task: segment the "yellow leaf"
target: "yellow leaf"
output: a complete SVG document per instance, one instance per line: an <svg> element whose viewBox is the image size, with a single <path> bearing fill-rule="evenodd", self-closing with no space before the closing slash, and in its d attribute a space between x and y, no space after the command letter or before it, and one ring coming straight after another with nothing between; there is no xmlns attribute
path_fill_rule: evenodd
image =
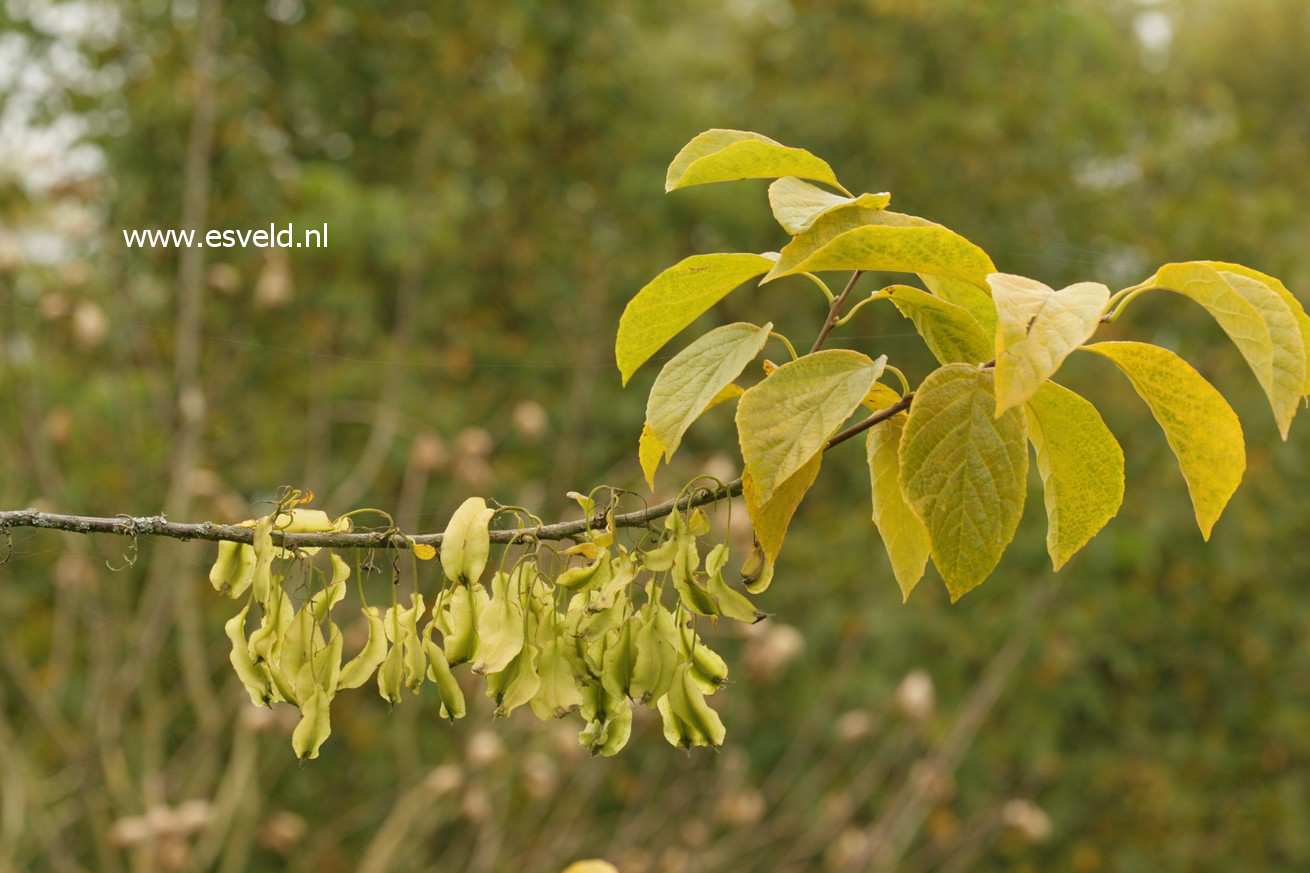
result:
<svg viewBox="0 0 1310 873"><path fill-rule="evenodd" d="M714 397L708 405L705 412L726 401L738 398L743 394L745 389L738 385L734 384L728 384L721 389Z"/></svg>
<svg viewBox="0 0 1310 873"><path fill-rule="evenodd" d="M654 476L665 453L664 447L647 422L643 426L639 441L639 461L649 488L654 489ZM724 402L741 396L744 390L736 384L728 384L718 391L702 412L707 411Z"/></svg>
<svg viewBox="0 0 1310 873"><path fill-rule="evenodd" d="M1303 348L1307 361L1310 361L1310 319L1301 303L1286 287L1280 280L1255 270L1236 264L1210 261L1205 263L1217 270L1233 273L1263 283L1275 292L1289 308L1296 320L1300 330ZM1307 378L1303 388L1303 394L1310 396L1310 365L1307 365Z"/></svg>
<svg viewBox="0 0 1310 873"><path fill-rule="evenodd" d="M983 363L992 357L994 344L973 316L964 308L936 297L920 289L903 285L893 285L876 292L873 299L891 299L903 316L911 320L935 357L943 364L959 362L977 364Z"/></svg>
<svg viewBox="0 0 1310 873"><path fill-rule="evenodd" d="M800 503L819 474L823 452L817 452L794 473L774 489L773 494L767 498L762 497L748 469L743 475L743 495L756 537L769 563L774 562L779 554L789 523Z"/></svg>
<svg viewBox="0 0 1310 873"><path fill-rule="evenodd" d="M875 383L861 402L865 406L873 412L878 412L888 407L902 399L901 395L894 389L882 383Z"/></svg>
<svg viewBox="0 0 1310 873"><path fill-rule="evenodd" d="M644 287L630 300L620 318L615 348L617 364L625 385L637 368L698 317L742 283L767 271L775 261L771 257L752 254L710 254L693 256L664 271Z"/></svg>
<svg viewBox="0 0 1310 873"><path fill-rule="evenodd" d="M993 336L996 330L997 316L996 307L988 291L964 280L927 274L919 274L919 278L934 295L945 301L966 309L975 319L983 329L987 336Z"/></svg>
<svg viewBox="0 0 1310 873"><path fill-rule="evenodd" d="M967 364L955 363L941 367L926 378L916 392L901 439L899 454L903 497L928 530L932 557L954 601L983 581L995 567L1018 527L1025 499L1028 456L1023 418L1018 410L1010 410L997 419L994 414L993 372Z"/></svg>
<svg viewBox="0 0 1310 873"><path fill-rule="evenodd" d="M411 547L416 558L426 561L435 558L437 554L436 548L428 544L416 543Z"/></svg>
<svg viewBox="0 0 1310 873"><path fill-rule="evenodd" d="M654 477L664 453L664 447L651 429L648 422L643 427L639 440L639 460L648 486L654 491Z"/></svg>
<svg viewBox="0 0 1310 873"><path fill-rule="evenodd" d="M1077 394L1053 382L1046 382L1025 406L1029 439L1035 448L1038 468L1043 482L1048 525L1047 548L1055 570L1059 569L1117 514L1124 495L1124 458L1121 448L1093 405Z"/></svg>
<svg viewBox="0 0 1310 873"><path fill-rule="evenodd" d="M767 282L785 275L830 270L870 270L923 273L960 279L985 288L986 276L996 269L983 250L955 232L925 219L853 203L835 208L818 218L810 229L794 237L781 251L778 261L762 281Z"/></svg>
<svg viewBox="0 0 1310 873"><path fill-rule="evenodd" d="M669 166L666 178L666 192L694 185L725 181L792 176L816 180L841 188L832 170L827 163L805 150L787 147L758 133L725 129L710 129L696 136L677 154Z"/></svg>
<svg viewBox="0 0 1310 873"><path fill-rule="evenodd" d="M906 502L902 493L899 448L907 414L901 413L872 427L867 438L866 451L872 486L872 519L878 530L891 561L894 574L905 601L923 575L931 547L928 531Z"/></svg>
<svg viewBox="0 0 1310 873"><path fill-rule="evenodd" d="M1250 275L1221 270L1205 262L1166 264L1139 288L1160 287L1193 299L1206 308L1239 349L1268 397L1280 432L1285 439L1307 385L1306 345L1300 324L1285 300L1264 282Z"/></svg>
<svg viewBox="0 0 1310 873"><path fill-rule="evenodd" d="M1025 402L1056 372L1068 354L1092 336L1106 307L1111 292L1105 285L1090 282L1078 283L1057 292L1037 281L1008 274L994 274L988 278L998 315L995 342L996 415Z"/></svg>
<svg viewBox="0 0 1310 873"><path fill-rule="evenodd" d="M1193 368L1172 352L1156 346L1134 342L1104 342L1083 347L1110 360L1129 378L1138 394L1145 400L1159 423L1178 461L1189 490L1197 521L1204 538L1208 540L1211 530L1240 482L1245 469L1244 438L1239 420L1220 393Z"/></svg>
<svg viewBox="0 0 1310 873"><path fill-rule="evenodd" d="M768 192L771 209L779 224L791 235L799 234L809 229L820 217L836 208L853 204L872 209L884 209L890 202L890 193L863 194L856 198L838 195L817 187L792 176L779 178L769 186Z"/></svg>
<svg viewBox="0 0 1310 873"><path fill-rule="evenodd" d="M776 488L809 461L861 402L885 366L885 357L875 361L860 353L848 350L823 350L785 364L743 394L738 405L736 419L743 458L758 491L760 503L768 502Z"/></svg>
<svg viewBox="0 0 1310 873"><path fill-rule="evenodd" d="M648 401L646 419L651 431L663 446L666 459L671 459L687 429L709 406L718 394L738 377L749 362L759 354L768 339L772 323L759 326L743 322L726 325L710 331L696 340L666 363L653 384Z"/></svg>

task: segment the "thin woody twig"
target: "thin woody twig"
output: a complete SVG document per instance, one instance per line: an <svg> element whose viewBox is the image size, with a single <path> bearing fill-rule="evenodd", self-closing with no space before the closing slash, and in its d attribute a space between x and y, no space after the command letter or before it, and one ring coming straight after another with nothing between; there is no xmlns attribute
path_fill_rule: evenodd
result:
<svg viewBox="0 0 1310 873"><path fill-rule="evenodd" d="M832 302L825 321L810 350L811 354L819 350L835 325L844 302L850 294L863 271L857 269L852 274L847 284L843 290Z"/></svg>
<svg viewBox="0 0 1310 873"><path fill-rule="evenodd" d="M42 512L34 509L0 511L0 529L26 527L77 533L168 537L183 540L227 541L249 544L253 543L253 530L246 526L208 522L190 523L169 521L163 516L125 517L94 517ZM276 544L288 547L370 548L408 548L410 543L440 546L442 533L421 534L410 537L396 536L394 531L374 532L281 533L275 531L273 537ZM631 512L612 516L615 527L640 527L668 515L676 509L682 511L740 495L743 485L739 478L721 487L699 489L677 500L670 500ZM570 539L591 530L603 528L609 523L601 516L541 526L491 531L491 542L502 544L523 543L534 541ZM875 413L831 438L824 449L831 449L861 432L909 407L913 395L908 395L895 403Z"/></svg>

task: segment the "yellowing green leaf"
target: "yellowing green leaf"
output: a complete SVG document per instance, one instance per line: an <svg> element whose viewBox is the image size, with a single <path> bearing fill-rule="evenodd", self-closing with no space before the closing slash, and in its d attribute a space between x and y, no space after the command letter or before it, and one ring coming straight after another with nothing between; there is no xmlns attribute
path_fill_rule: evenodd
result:
<svg viewBox="0 0 1310 873"><path fill-rule="evenodd" d="M1124 458L1121 448L1093 405L1077 394L1053 382L1046 382L1025 406L1029 439L1035 448L1038 468L1043 482L1048 525L1047 548L1055 570L1059 569L1118 513L1124 494Z"/></svg>
<svg viewBox="0 0 1310 873"><path fill-rule="evenodd" d="M1093 335L1111 294L1105 285L1089 282L1077 283L1058 292L1035 280L1008 274L994 274L988 277L998 315L995 343L997 415L1030 399L1047 379L1054 375L1068 354Z"/></svg>
<svg viewBox="0 0 1310 873"><path fill-rule="evenodd" d="M875 361L860 353L847 350L823 350L782 365L742 395L737 408L736 422L745 466L752 478L761 504L768 502L776 488L809 461L861 402L884 368L885 357Z"/></svg>
<svg viewBox="0 0 1310 873"><path fill-rule="evenodd" d="M790 176L816 180L841 188L832 170L827 163L805 150L787 147L758 133L725 129L710 129L696 136L676 155L669 167L666 178L666 191L707 183L748 179Z"/></svg>
<svg viewBox="0 0 1310 873"><path fill-rule="evenodd" d="M905 601L922 576L931 548L928 532L923 523L907 504L901 490L899 448L907 416L902 413L871 427L866 445L872 488L872 519L878 530L891 561L893 571Z"/></svg>
<svg viewBox="0 0 1310 873"><path fill-rule="evenodd" d="M665 447L652 430L650 424L645 422L639 440L639 461L649 488L654 489L654 476L665 453ZM726 401L740 397L745 390L735 384L728 384L718 391L702 412L703 413Z"/></svg>
<svg viewBox="0 0 1310 873"><path fill-rule="evenodd" d="M1231 263L1207 261L1202 262L1220 271L1232 273L1261 282L1274 291L1290 309L1296 319L1299 326L1304 350L1307 360L1310 361L1310 319L1301 303L1286 287L1281 281L1271 276L1241 265ZM1307 366L1307 377L1303 390L1304 394L1310 396L1310 366Z"/></svg>
<svg viewBox="0 0 1310 873"><path fill-rule="evenodd" d="M963 237L942 226L918 217L853 204L835 208L818 218L810 229L796 236L782 250L778 261L766 276L764 282L795 273L831 270L871 270L925 273L963 280L984 288L987 275L996 269L984 251Z"/></svg>
<svg viewBox="0 0 1310 873"><path fill-rule="evenodd" d="M788 176L778 179L769 186L768 192L771 209L778 222L789 234L796 235L809 229L823 215L837 208L852 204L871 209L884 209L890 202L890 193L863 194L856 198L834 194L795 177Z"/></svg>
<svg viewBox="0 0 1310 873"><path fill-rule="evenodd" d="M1239 420L1220 393L1193 368L1172 352L1156 346L1134 342L1105 342L1083 347L1112 361L1129 378L1137 392L1147 403L1162 429L1177 458L1187 484L1200 530L1207 541L1214 525L1240 482L1245 469L1244 438Z"/></svg>
<svg viewBox="0 0 1310 873"><path fill-rule="evenodd" d="M648 486L654 490L654 477L664 453L664 447L651 429L649 423L645 423L640 434L638 452L640 464Z"/></svg>
<svg viewBox="0 0 1310 873"><path fill-rule="evenodd" d="M1204 306L1238 347L1268 397L1281 434L1285 438L1307 384L1306 347L1300 324L1284 299L1264 282L1251 276L1217 269L1204 261L1163 265L1142 287L1161 287L1186 296Z"/></svg>
<svg viewBox="0 0 1310 873"><path fill-rule="evenodd" d="M743 475L743 495L756 537L769 563L775 562L780 551L789 523L803 498L813 484L820 470L823 453L821 449L775 489L770 497L763 500L749 469Z"/></svg>
<svg viewBox="0 0 1310 873"><path fill-rule="evenodd" d="M625 385L637 368L678 333L743 282L768 270L773 264L773 258L760 255L736 253L691 256L663 272L639 291L627 305L620 319L615 347L617 363Z"/></svg>
<svg viewBox="0 0 1310 873"><path fill-rule="evenodd" d="M738 398L743 394L745 389L735 384L728 384L718 391L705 410L705 412L724 402Z"/></svg>
<svg viewBox="0 0 1310 873"><path fill-rule="evenodd" d="M997 316L996 306L989 292L970 282L958 279L927 274L919 274L919 278L934 295L950 303L963 307L975 318L988 336L994 336L996 330Z"/></svg>
<svg viewBox="0 0 1310 873"><path fill-rule="evenodd" d="M901 400L901 396L891 387L881 383L875 383L861 402L873 412L878 412Z"/></svg>
<svg viewBox="0 0 1310 873"><path fill-rule="evenodd" d="M917 390L900 442L901 493L928 530L932 558L945 582L953 602L980 583L992 572L1017 529L1024 505L1028 457L1023 417L1017 409L994 417L993 373L969 364L958 363L945 365L928 376Z"/></svg>
<svg viewBox="0 0 1310 873"><path fill-rule="evenodd" d="M740 375L748 363L758 355L769 338L772 323L759 326L743 322L726 325L709 331L667 362L653 384L648 401L646 418L651 430L663 446L666 459L671 459L687 429L707 408L716 395Z"/></svg>
<svg viewBox="0 0 1310 873"><path fill-rule="evenodd" d="M943 364L958 362L980 364L990 359L993 354L994 344L973 316L965 309L911 286L893 285L874 293L874 298L891 300L903 316L911 320L935 357Z"/></svg>

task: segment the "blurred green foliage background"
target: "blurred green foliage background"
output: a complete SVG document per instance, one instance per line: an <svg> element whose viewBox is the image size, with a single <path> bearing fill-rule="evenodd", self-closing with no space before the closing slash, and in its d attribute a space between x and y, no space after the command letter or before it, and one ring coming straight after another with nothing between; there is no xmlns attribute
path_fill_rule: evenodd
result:
<svg viewBox="0 0 1310 873"><path fill-rule="evenodd" d="M986 247L1001 268L1048 282L1137 283L1165 260L1236 260L1280 277L1309 304L1310 14L1301 0L909 0L440 3L6 0L0 13L0 505L102 515L183 510L188 519L234 521L262 512L279 484L313 489L329 513L372 504L392 511L405 529L433 530L471 492L563 517L569 488L641 485L634 452L653 366L621 392L612 357L613 330L627 297L660 270L692 252L776 250L784 241L757 182L661 193L665 165L685 140L709 126L753 129L826 158L852 190L892 191L893 207L940 221ZM903 605L870 523L862 451L836 452L798 516L756 632L719 634L738 682L716 700L730 733L723 752L683 755L644 717L618 759L584 760L571 722L541 726L524 711L494 724L485 705L453 728L437 720L435 697L396 708L363 691L339 698L323 757L298 767L287 740L295 714L252 710L228 667L222 624L232 610L205 583L211 547L167 541L113 541L17 530L0 576L0 870L556 870L579 857L604 856L626 873L733 870L1304 871L1310 863L1310 613L1304 605L1310 501L1305 422L1283 444L1242 360L1200 308L1163 293L1141 300L1106 337L1144 338L1176 349L1222 389L1247 426L1248 477L1208 545L1201 543L1175 462L1145 407L1108 364L1074 355L1061 379L1099 404L1128 454L1128 497L1118 519L1055 579L1048 568L1036 475L1020 537L993 578L952 608L933 576ZM177 249L127 249L122 229L181 226L189 183L213 228L329 225L326 250L207 250L198 275L199 329L176 320L187 272ZM771 319L794 338L812 337L826 305L801 279L735 292L712 320ZM867 307L833 342L881 355L922 379L931 359L890 307ZM659 483L663 497L699 471L736 475L729 411L701 421ZM213 143L188 170L188 140L210 112ZM176 360L197 351L195 391L179 393ZM206 39L216 55L211 73L195 57Z"/></svg>

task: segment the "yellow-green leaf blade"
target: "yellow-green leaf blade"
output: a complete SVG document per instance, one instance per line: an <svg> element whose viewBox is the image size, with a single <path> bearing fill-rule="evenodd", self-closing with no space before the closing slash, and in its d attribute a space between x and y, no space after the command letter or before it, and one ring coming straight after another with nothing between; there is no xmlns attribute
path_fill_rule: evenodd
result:
<svg viewBox="0 0 1310 873"><path fill-rule="evenodd" d="M1046 382L1025 406L1029 438L1036 452L1037 464L1043 483L1048 524L1047 547L1054 569L1058 570L1117 514L1124 495L1124 457L1121 448L1093 405L1076 393L1053 382Z"/></svg>
<svg viewBox="0 0 1310 873"><path fill-rule="evenodd" d="M866 457L870 472L872 491L872 519L879 532L891 562L894 573L905 601L922 576L931 550L931 543L926 527L905 501L901 488L899 449L907 416L901 413L870 428L866 444Z"/></svg>
<svg viewBox="0 0 1310 873"><path fill-rule="evenodd" d="M1237 417L1220 393L1193 368L1172 352L1156 346L1134 342L1105 342L1083 347L1110 360L1128 377L1138 394L1145 400L1164 431L1168 442L1177 458L1191 497L1197 521L1204 538L1208 540L1212 528L1241 481L1246 461L1242 429Z"/></svg>
<svg viewBox="0 0 1310 873"><path fill-rule="evenodd" d="M911 286L893 285L874 293L874 299L887 299L892 301L903 316L911 320L935 357L943 364L959 362L979 364L989 360L993 354L994 344L968 310Z"/></svg>
<svg viewBox="0 0 1310 873"><path fill-rule="evenodd" d="M773 265L773 259L757 254L731 253L691 256L659 274L629 301L620 319L615 349L616 361L625 385L637 368L698 317L742 283L767 271Z"/></svg>
<svg viewBox="0 0 1310 873"><path fill-rule="evenodd" d="M784 482L774 488L772 495L766 499L762 499L758 488L748 469L743 475L743 495L756 538L770 563L776 561L791 519L803 498L815 481L820 469L823 451L818 451Z"/></svg>
<svg viewBox="0 0 1310 873"><path fill-rule="evenodd" d="M651 429L649 423L644 423L639 439L638 456L645 480L650 488L654 490L654 477L660 462L664 455L664 447Z"/></svg>
<svg viewBox="0 0 1310 873"><path fill-rule="evenodd" d="M1310 319L1301 303L1279 279L1241 265L1231 263L1207 261L1203 262L1218 270L1237 274L1263 283L1275 292L1289 308L1297 322L1300 329L1303 348L1307 361L1310 361ZM1310 365L1307 365L1307 377L1303 387L1303 394L1310 397Z"/></svg>
<svg viewBox="0 0 1310 873"><path fill-rule="evenodd" d="M1221 271L1201 261L1164 265L1147 284L1173 291L1194 300L1207 310L1239 349L1268 398L1280 431L1285 438L1305 389L1307 364L1304 338L1293 312L1278 294L1260 280L1228 271Z"/></svg>
<svg viewBox="0 0 1310 873"><path fill-rule="evenodd" d="M654 490L654 477L659 465L665 454L665 447L652 429L649 422L645 422L639 439L638 456L645 480L650 488ZM731 383L719 390L701 412L701 414L723 403L740 397L745 390L739 386Z"/></svg>
<svg viewBox="0 0 1310 873"><path fill-rule="evenodd" d="M997 419L994 415L993 373L968 364L957 363L944 366L928 376L917 390L902 437L899 454L902 492L908 505L923 522L929 534L932 557L954 601L981 583L995 567L1017 528L1024 505L1028 456L1024 422L1019 410L1009 410Z"/></svg>
<svg viewBox="0 0 1310 873"><path fill-rule="evenodd" d="M794 236L810 229L819 218L835 209L853 204L870 209L884 209L890 202L890 193L863 194L855 198L835 194L808 183L792 175L778 179L769 186L768 193L771 209L777 221L790 234Z"/></svg>
<svg viewBox="0 0 1310 873"><path fill-rule="evenodd" d="M663 446L666 459L671 459L687 429L709 406L720 391L733 382L760 352L768 339L772 323L759 326L742 322L723 326L710 331L693 342L666 363L652 386L647 405L647 421L653 433Z"/></svg>
<svg viewBox="0 0 1310 873"><path fill-rule="evenodd" d="M1074 284L1058 292L1034 280L1007 274L994 274L988 278L998 315L995 342L997 415L1030 399L1057 370L1069 354L1094 334L1111 293L1103 284L1088 282Z"/></svg>
<svg viewBox="0 0 1310 873"><path fill-rule="evenodd" d="M726 129L710 129L696 136L674 157L666 176L666 191L707 183L748 179L792 176L819 181L841 188L835 175L827 163L804 149L790 148L758 133Z"/></svg>
<svg viewBox="0 0 1310 873"><path fill-rule="evenodd" d="M736 419L743 458L758 491L760 503L768 502L777 487L808 462L860 403L883 370L885 357L875 361L860 353L847 350L824 350L785 364L743 394L738 404Z"/></svg>
<svg viewBox="0 0 1310 873"><path fill-rule="evenodd" d="M833 270L871 270L930 274L963 280L985 289L987 275L996 271L992 261L982 249L948 228L916 217L852 204L831 211L819 218L809 230L796 236L781 250L779 260L763 281L797 273Z"/></svg>
<svg viewBox="0 0 1310 873"><path fill-rule="evenodd" d="M997 322L997 310L989 292L969 282L958 279L927 274L919 274L919 278L934 295L947 302L960 306L973 315L988 336L994 336Z"/></svg>

